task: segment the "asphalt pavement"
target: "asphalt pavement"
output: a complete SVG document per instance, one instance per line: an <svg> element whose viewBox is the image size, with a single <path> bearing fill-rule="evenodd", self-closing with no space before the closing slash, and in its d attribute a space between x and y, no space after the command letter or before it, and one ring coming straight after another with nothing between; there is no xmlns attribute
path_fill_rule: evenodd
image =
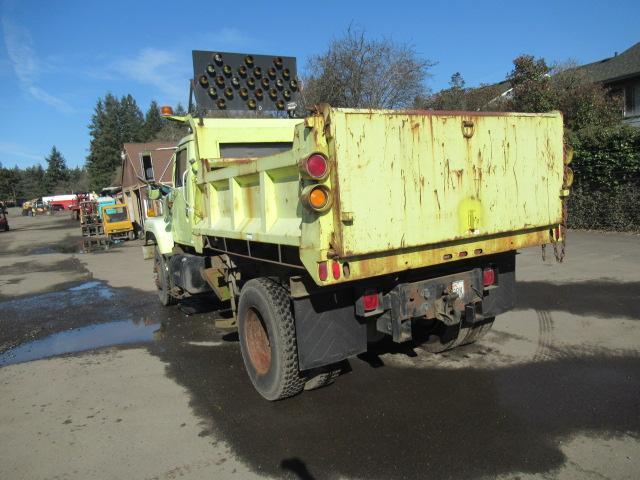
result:
<svg viewBox="0 0 640 480"><path fill-rule="evenodd" d="M385 343L344 365L343 373L332 386L276 403L265 402L253 389L244 371L236 334L215 324L224 317L216 303L202 298L168 308L161 307L155 295L150 262L142 260L139 240L109 246L84 244L77 224L65 216L21 218L13 210L9 218L12 231L0 234L0 479L208 478L401 478L468 479L483 478L636 479L640 470L640 236L570 231L566 262L542 261L539 248L526 250L517 257L518 294L517 309L497 318L493 330L479 343L439 355L430 355L418 346Z"/></svg>

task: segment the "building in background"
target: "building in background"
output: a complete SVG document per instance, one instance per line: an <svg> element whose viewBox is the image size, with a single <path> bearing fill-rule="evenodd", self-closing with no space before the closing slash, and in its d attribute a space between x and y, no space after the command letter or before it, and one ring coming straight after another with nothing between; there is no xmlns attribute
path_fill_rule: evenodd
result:
<svg viewBox="0 0 640 480"><path fill-rule="evenodd" d="M175 143L165 142L151 142L147 143L125 143L122 155L122 193L123 201L127 206L130 218L134 225L134 230L139 233L143 231L145 221L148 217L163 215L162 204L159 200L153 201L148 198L149 185L145 182L155 182L172 186L172 156L175 150Z"/></svg>
<svg viewBox="0 0 640 480"><path fill-rule="evenodd" d="M601 83L615 93L620 93L624 95L624 121L636 127L640 127L640 41L623 52L608 58L578 67L579 71L583 72L592 82Z"/></svg>

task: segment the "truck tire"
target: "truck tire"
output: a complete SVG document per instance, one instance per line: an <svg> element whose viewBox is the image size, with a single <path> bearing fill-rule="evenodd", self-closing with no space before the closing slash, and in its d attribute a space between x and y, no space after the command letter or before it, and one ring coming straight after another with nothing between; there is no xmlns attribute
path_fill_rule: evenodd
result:
<svg viewBox="0 0 640 480"><path fill-rule="evenodd" d="M154 278L158 291L158 296L162 305L167 306L174 305L178 300L170 294L170 286L168 266L164 258L160 253L157 246L155 247L154 264Z"/></svg>
<svg viewBox="0 0 640 480"><path fill-rule="evenodd" d="M456 346L456 342L461 335L464 336L466 332L458 325L447 325L438 320L432 320L432 324L427 335L427 340L420 346L426 351L432 353L440 353L450 349Z"/></svg>
<svg viewBox="0 0 640 480"><path fill-rule="evenodd" d="M318 389L329 385L333 383L337 379L340 374L341 370L338 366L334 365L326 368L319 372L314 375L307 376L307 379L304 386L304 390L307 391Z"/></svg>
<svg viewBox="0 0 640 480"><path fill-rule="evenodd" d="M127 239L131 241L135 240L135 234L133 230L130 230L127 235Z"/></svg>
<svg viewBox="0 0 640 480"><path fill-rule="evenodd" d="M290 297L286 289L275 281L265 278L257 278L249 281L244 285L240 294L238 309L238 328L241 351L247 373L255 389L267 400L274 401L294 396L304 389L305 379L299 372L294 318L292 314Z"/></svg>
<svg viewBox="0 0 640 480"><path fill-rule="evenodd" d="M465 345L473 343L479 340L485 336L491 329L495 319L495 317L488 317L481 322L473 325L469 332L463 340L461 345Z"/></svg>

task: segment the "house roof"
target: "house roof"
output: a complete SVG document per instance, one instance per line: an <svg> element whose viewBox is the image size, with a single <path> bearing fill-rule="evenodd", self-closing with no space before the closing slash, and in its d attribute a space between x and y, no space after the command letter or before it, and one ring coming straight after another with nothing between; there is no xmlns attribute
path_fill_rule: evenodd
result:
<svg viewBox="0 0 640 480"><path fill-rule="evenodd" d="M150 153L156 182L171 183L171 160L176 144L175 142L149 142L147 143L125 143L123 147L124 151L124 157L122 167L122 187L125 188L144 185L140 178L144 178L140 159L142 153Z"/></svg>
<svg viewBox="0 0 640 480"><path fill-rule="evenodd" d="M620 54L595 62L577 67L576 71L584 72L591 81L607 83L638 75L640 75L640 41Z"/></svg>

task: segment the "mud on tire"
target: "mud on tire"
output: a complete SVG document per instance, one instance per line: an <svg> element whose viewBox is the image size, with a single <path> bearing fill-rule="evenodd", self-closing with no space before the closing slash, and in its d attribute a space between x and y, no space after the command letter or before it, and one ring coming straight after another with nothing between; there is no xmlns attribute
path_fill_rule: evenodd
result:
<svg viewBox="0 0 640 480"><path fill-rule="evenodd" d="M299 372L294 320L291 309L290 296L284 287L271 279L260 278L250 280L244 285L240 294L238 309L238 327L241 350L246 370L254 387L265 399L273 401L293 396L301 392L305 384L305 379Z"/></svg>

